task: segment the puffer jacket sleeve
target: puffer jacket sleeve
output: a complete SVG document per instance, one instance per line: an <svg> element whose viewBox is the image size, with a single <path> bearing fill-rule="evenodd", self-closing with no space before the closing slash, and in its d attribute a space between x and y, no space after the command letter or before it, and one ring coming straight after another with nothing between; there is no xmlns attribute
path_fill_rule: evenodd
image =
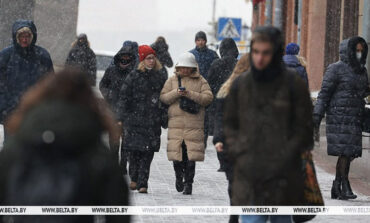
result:
<svg viewBox="0 0 370 223"><path fill-rule="evenodd" d="M117 114L117 119L120 121L124 122L130 119L130 105L132 100L133 92L133 88L132 86L134 85L133 80L134 82L133 76L135 71L133 71L127 76L123 82L119 95L119 97L117 105L114 113Z"/></svg>
<svg viewBox="0 0 370 223"><path fill-rule="evenodd" d="M200 105L204 107L208 106L213 100L213 95L209 85L208 86L208 82L202 77L200 77L201 79L202 84L201 85L201 92L189 91L187 97L195 102Z"/></svg>
<svg viewBox="0 0 370 223"><path fill-rule="evenodd" d="M224 103L225 99L223 98L218 98L215 100L216 110L214 116L215 116L214 121L214 132L213 143L215 144L219 142L224 143L225 143L224 138L223 120L224 114Z"/></svg>
<svg viewBox="0 0 370 223"><path fill-rule="evenodd" d="M112 95L111 97L112 91L112 71L113 67L109 67L105 72L102 79L99 84L99 89L104 99L109 103L111 102Z"/></svg>
<svg viewBox="0 0 370 223"><path fill-rule="evenodd" d="M180 96L177 92L178 87L172 85L172 77L165 82L165 83L163 88L161 92L160 99L162 102L168 105L170 105L176 102L176 100L180 98Z"/></svg>
<svg viewBox="0 0 370 223"><path fill-rule="evenodd" d="M328 106L330 103L331 98L336 89L336 87L338 82L337 78L336 69L337 66L334 64L330 64L325 73L320 92L318 96L317 102L314 109L314 115L320 117L320 119L324 116Z"/></svg>
<svg viewBox="0 0 370 223"><path fill-rule="evenodd" d="M239 129L238 100L238 93L239 89L238 84L240 77L238 77L233 83L230 90L229 94L226 98L225 100L224 115L224 127L225 141L228 148L228 150L227 154L230 160L231 161L235 159L238 155L240 153L236 150L238 150L238 146L235 146L235 142L237 141Z"/></svg>

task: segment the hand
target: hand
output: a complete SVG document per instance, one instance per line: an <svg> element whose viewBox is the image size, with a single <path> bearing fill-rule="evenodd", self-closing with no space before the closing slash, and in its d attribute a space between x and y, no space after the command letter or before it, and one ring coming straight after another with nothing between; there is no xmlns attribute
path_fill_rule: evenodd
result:
<svg viewBox="0 0 370 223"><path fill-rule="evenodd" d="M122 126L122 122L120 120L117 124L118 126Z"/></svg>
<svg viewBox="0 0 370 223"><path fill-rule="evenodd" d="M188 91L187 90L183 91L179 89L178 89L177 93L178 92L180 96L187 96L188 95Z"/></svg>
<svg viewBox="0 0 370 223"><path fill-rule="evenodd" d="M223 143L219 142L217 143L216 143L215 147L217 152L223 152Z"/></svg>

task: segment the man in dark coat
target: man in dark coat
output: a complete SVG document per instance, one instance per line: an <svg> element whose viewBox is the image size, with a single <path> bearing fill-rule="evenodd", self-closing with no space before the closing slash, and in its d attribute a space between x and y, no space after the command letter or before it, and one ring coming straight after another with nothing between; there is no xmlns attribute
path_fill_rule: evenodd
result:
<svg viewBox="0 0 370 223"><path fill-rule="evenodd" d="M173 62L170 54L168 50L169 48L168 44L166 42L165 38L160 36L157 39L151 46L156 52L158 58L162 65L163 66L165 66L169 68L173 66Z"/></svg>
<svg viewBox="0 0 370 223"><path fill-rule="evenodd" d="M200 74L206 79L210 68L213 61L219 58L219 57L216 52L208 48L206 44L207 42L207 36L205 32L201 31L200 31L196 34L195 39L195 41L196 47L190 51L195 57L198 64ZM207 147L208 131L208 122L209 124L207 112L205 118L205 125L204 132L205 140L204 138L205 148Z"/></svg>
<svg viewBox="0 0 370 223"><path fill-rule="evenodd" d="M212 64L210 68L207 76L207 80L211 88L213 95L217 95L218 92L222 85L230 76L237 62L237 58L239 54L238 49L235 42L232 38L225 38L220 45L220 51L221 59L216 59ZM214 102L207 108L208 119L209 123L208 127L208 131L209 135L213 135L215 119L216 105ZM220 172L224 171L224 159L222 153L217 152L217 156L220 163L220 167L218 171Z"/></svg>
<svg viewBox="0 0 370 223"><path fill-rule="evenodd" d="M53 64L49 54L46 49L36 45L37 37L37 29L33 22L28 20L18 20L13 24L12 31L13 44L10 46L0 51L0 115L1 113L0 121L3 122L6 118L15 108L18 104L22 95L28 88L32 86L46 74L53 72Z"/></svg>
<svg viewBox="0 0 370 223"><path fill-rule="evenodd" d="M298 45L294 43L289 43L286 48L286 55L284 55L283 59L287 67L289 67L295 69L300 77L306 82L307 86L308 88L309 86L309 84L308 77L306 69L300 62L298 58L299 50L300 50L299 45Z"/></svg>
<svg viewBox="0 0 370 223"><path fill-rule="evenodd" d="M70 66L74 66L79 68L86 72L87 72L89 80L92 86L96 86L96 73L97 69L96 64L96 56L92 49L91 50L90 45L86 34L80 34L77 39L73 44L72 48L70 51L66 60L66 65Z"/></svg>
<svg viewBox="0 0 370 223"><path fill-rule="evenodd" d="M124 128L123 149L129 152L129 173L131 180L130 189L138 189L140 193L147 193L150 168L151 163L154 156L154 152L158 152L160 148L161 124L161 111L159 97L165 81L161 72L162 67L159 61L155 56L155 52L150 46L144 45L139 47L140 62L137 68L131 72L123 82L117 104L117 108L118 120L122 122Z"/></svg>
<svg viewBox="0 0 370 223"><path fill-rule="evenodd" d="M286 69L282 60L284 45L283 38L280 30L274 27L256 27L251 42L251 52L250 57L251 69L235 80L226 99L224 119L224 131L228 148L228 155L234 165L232 204L238 206L264 206L303 205L303 183L301 154L313 149L313 136L312 105L309 92L304 82L291 70ZM291 216L270 216L271 221L290 222ZM245 221L254 220L267 221L268 216L242 216Z"/></svg>
<svg viewBox="0 0 370 223"><path fill-rule="evenodd" d="M114 62L107 68L101 81L99 84L99 88L105 100L110 106L113 111L117 111L118 102L120 90L122 86L123 81L128 75L136 66L137 62L136 60L138 56L136 52L135 44L130 41L125 44L118 52L113 59ZM110 137L110 146L111 148L118 157L120 146L120 139L114 139ZM127 155L121 147L121 166L123 169L123 173L126 174L127 172L126 168L127 164ZM115 114L116 118L118 118L118 114ZM118 123L119 125L122 123Z"/></svg>
<svg viewBox="0 0 370 223"><path fill-rule="evenodd" d="M341 60L328 66L323 80L322 85L314 111L315 128L319 128L321 120L326 113L326 123L327 149L328 155L338 156L336 175L332 189L332 199L352 199L356 198L351 189L348 178L350 163L354 158L361 157L362 153L362 123L365 104L364 99L367 95L368 85L367 71L365 67L368 50L368 47L365 40L360 37L352 37L341 42L339 51Z"/></svg>

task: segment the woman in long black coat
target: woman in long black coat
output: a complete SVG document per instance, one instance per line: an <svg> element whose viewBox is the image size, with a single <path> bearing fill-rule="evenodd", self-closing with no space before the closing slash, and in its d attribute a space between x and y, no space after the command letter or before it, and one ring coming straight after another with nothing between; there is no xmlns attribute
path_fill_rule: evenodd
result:
<svg viewBox="0 0 370 223"><path fill-rule="evenodd" d="M155 52L150 46L144 45L139 47L139 52L140 62L137 69L131 72L124 81L119 96L116 114L118 114L118 119L123 123L124 129L123 149L129 152L129 173L131 180L130 189L138 189L140 193L147 193L149 175L150 171L150 166L155 152L158 152L160 148L161 120L162 109L159 100L160 93L166 80L161 72L162 67L156 56Z"/></svg>
<svg viewBox="0 0 370 223"><path fill-rule="evenodd" d="M326 113L326 131L328 147L327 148L328 155L338 156L338 160L336 170L336 176L333 184L331 197L334 199L355 199L357 196L353 194L349 183L348 176L350 167L350 163L354 158L361 157L362 153L362 123L365 103L363 99L367 96L368 84L367 71L365 67L368 50L368 47L364 39L360 37L352 37L341 42L340 47L340 60L332 64L327 68L314 112L315 127L319 128L321 120Z"/></svg>
<svg viewBox="0 0 370 223"><path fill-rule="evenodd" d="M238 49L235 42L232 38L225 38L220 45L220 50L221 58L214 61L211 66L208 73L207 80L209 84L213 94L216 96L221 87L228 79L232 73L235 66L237 62L237 58L239 54ZM214 135L214 122L216 109L216 105L215 101L207 108L208 122L208 131L209 135ZM223 153L218 152L217 155L220 165L219 172L225 171L224 164L223 159L224 161Z"/></svg>
<svg viewBox="0 0 370 223"><path fill-rule="evenodd" d="M77 40L72 44L72 48L70 51L66 60L66 65L71 66L77 67L81 69L88 74L88 78L92 86L96 86L96 74L97 70L96 61L96 56L92 49L90 48L90 44L89 42L86 34L80 34L77 38Z"/></svg>

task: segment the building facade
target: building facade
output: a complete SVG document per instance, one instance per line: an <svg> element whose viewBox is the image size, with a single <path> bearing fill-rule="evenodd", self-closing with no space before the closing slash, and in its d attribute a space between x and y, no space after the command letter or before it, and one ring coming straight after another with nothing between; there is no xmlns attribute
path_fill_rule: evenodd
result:
<svg viewBox="0 0 370 223"><path fill-rule="evenodd" d="M253 0L253 17L252 30L257 26L266 25L272 25L278 27L284 31L286 43L293 42L298 43L301 49L300 55L306 58L311 91L319 91L326 67L339 59L339 43L344 39L358 35L362 36L369 44L370 40L370 0ZM369 68L369 57L367 65Z"/></svg>

